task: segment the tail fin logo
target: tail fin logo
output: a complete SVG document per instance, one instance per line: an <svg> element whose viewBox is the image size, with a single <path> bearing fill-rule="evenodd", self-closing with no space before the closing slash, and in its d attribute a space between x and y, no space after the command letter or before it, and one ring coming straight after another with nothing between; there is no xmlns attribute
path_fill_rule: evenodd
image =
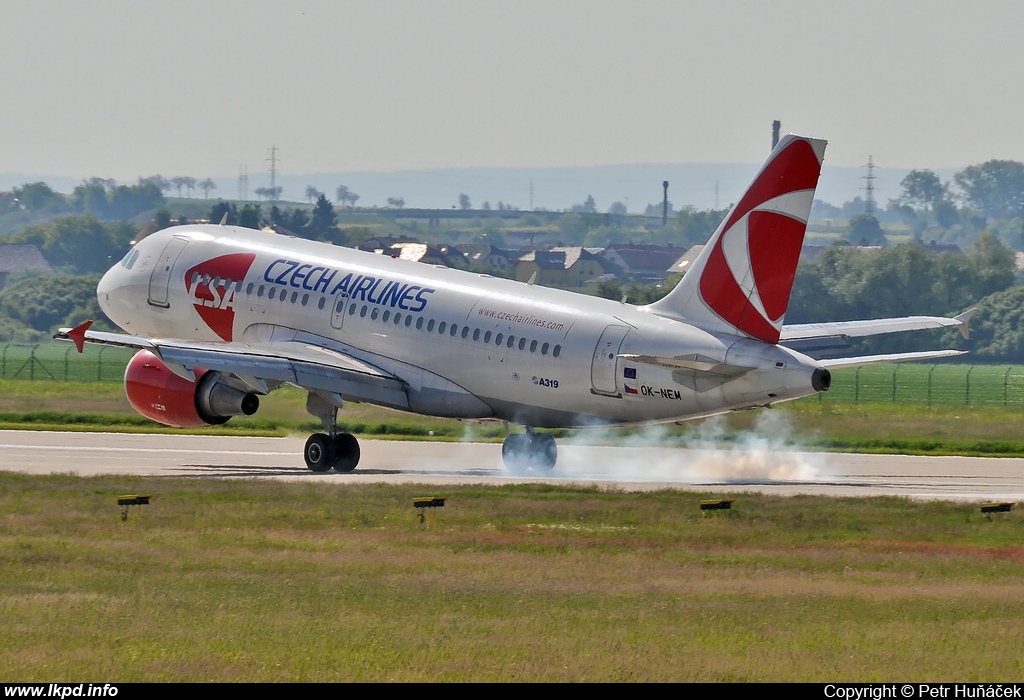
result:
<svg viewBox="0 0 1024 700"><path fill-rule="evenodd" d="M235 297L255 258L255 253L235 253L218 257L202 262L186 271L185 276L185 286L194 307L207 326L225 341L231 341L233 337L233 328L235 315L234 304Z"/></svg>
<svg viewBox="0 0 1024 700"><path fill-rule="evenodd" d="M788 304L806 228L806 222L820 170L820 160L807 140L794 140L768 163L722 225L700 279L699 288L702 299L719 317L746 334L770 343L777 343Z"/></svg>

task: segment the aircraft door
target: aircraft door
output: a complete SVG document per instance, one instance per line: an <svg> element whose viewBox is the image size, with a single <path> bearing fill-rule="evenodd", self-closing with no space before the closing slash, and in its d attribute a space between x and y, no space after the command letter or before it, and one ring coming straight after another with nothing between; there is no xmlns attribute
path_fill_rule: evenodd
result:
<svg viewBox="0 0 1024 700"><path fill-rule="evenodd" d="M153 306L164 308L169 308L169 287L172 268L189 241L179 238L172 238L165 246L157 264L153 270L150 277L148 296L148 303Z"/></svg>
<svg viewBox="0 0 1024 700"><path fill-rule="evenodd" d="M346 311L348 296L346 292L342 291L337 294L333 302L331 318L331 326L336 329L342 330Z"/></svg>
<svg viewBox="0 0 1024 700"><path fill-rule="evenodd" d="M595 348L592 363L592 385L594 393L612 396L618 396L617 381L618 354L621 346L629 330L629 326L615 325L609 325L602 333Z"/></svg>

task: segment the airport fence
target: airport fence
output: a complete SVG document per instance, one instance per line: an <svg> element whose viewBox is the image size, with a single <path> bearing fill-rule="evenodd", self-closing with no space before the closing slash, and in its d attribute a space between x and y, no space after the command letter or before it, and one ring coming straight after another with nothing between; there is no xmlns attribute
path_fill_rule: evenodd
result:
<svg viewBox="0 0 1024 700"><path fill-rule="evenodd" d="M14 379L38 381L122 382L126 364L134 354L134 349L109 346L86 346L83 353L78 353L74 344L53 342L30 345L24 344L9 344L0 346L0 379Z"/></svg>
<svg viewBox="0 0 1024 700"><path fill-rule="evenodd" d="M812 400L860 404L901 403L931 406L996 406L1024 408L1024 365L979 365L907 363L875 365L835 370L830 391L819 394ZM134 349L88 345L80 355L71 343L55 343L0 345L0 379L43 381L122 382L125 366L134 353Z"/></svg>

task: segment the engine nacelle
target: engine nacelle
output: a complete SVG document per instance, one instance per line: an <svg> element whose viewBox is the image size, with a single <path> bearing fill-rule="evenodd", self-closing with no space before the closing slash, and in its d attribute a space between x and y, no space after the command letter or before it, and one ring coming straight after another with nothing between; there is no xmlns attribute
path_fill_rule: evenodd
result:
<svg viewBox="0 0 1024 700"><path fill-rule="evenodd" d="M252 415L259 408L259 399L255 393L242 390L227 383L219 373L197 368L193 371L197 380L191 381L174 374L151 352L143 349L131 359L125 370L125 391L130 404L140 414L157 422L174 427L196 427L224 423L233 415Z"/></svg>

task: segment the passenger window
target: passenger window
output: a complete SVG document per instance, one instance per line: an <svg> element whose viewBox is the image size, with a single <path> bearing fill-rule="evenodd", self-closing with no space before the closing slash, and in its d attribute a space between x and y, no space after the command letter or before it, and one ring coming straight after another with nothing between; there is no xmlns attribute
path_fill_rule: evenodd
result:
<svg viewBox="0 0 1024 700"><path fill-rule="evenodd" d="M560 349L560 345L555 344L554 348L552 353L553 357L559 357L561 348Z"/></svg>
<svg viewBox="0 0 1024 700"><path fill-rule="evenodd" d="M355 315L357 307L358 306L354 303L350 305L349 310L349 315Z"/></svg>
<svg viewBox="0 0 1024 700"><path fill-rule="evenodd" d="M390 311L386 309L383 313L382 318L382 322L388 322L390 315Z"/></svg>
<svg viewBox="0 0 1024 700"><path fill-rule="evenodd" d="M511 349L513 347L515 339L513 335L509 335L507 342L507 347Z"/></svg>
<svg viewBox="0 0 1024 700"><path fill-rule="evenodd" d="M308 304L309 298L309 294L303 294L303 296L301 302L302 305L305 306Z"/></svg>
<svg viewBox="0 0 1024 700"><path fill-rule="evenodd" d="M504 337L504 333L498 333L496 337L495 342L497 346L501 346Z"/></svg>
<svg viewBox="0 0 1024 700"><path fill-rule="evenodd" d="M375 320L378 318L379 314L379 310L378 308L374 308L371 313L371 320Z"/></svg>
<svg viewBox="0 0 1024 700"><path fill-rule="evenodd" d="M435 324L435 320L434 319L430 319L427 324L427 328L428 332L432 332Z"/></svg>
<svg viewBox="0 0 1024 700"><path fill-rule="evenodd" d="M549 348L549 343L546 342L542 344L541 350L541 354L546 356Z"/></svg>
<svg viewBox="0 0 1024 700"><path fill-rule="evenodd" d="M475 341L479 341L480 335L480 329L474 329L473 334L473 340Z"/></svg>
<svg viewBox="0 0 1024 700"><path fill-rule="evenodd" d="M260 285L257 290L257 297L262 298L264 294L265 289L264 285Z"/></svg>
<svg viewBox="0 0 1024 700"><path fill-rule="evenodd" d="M532 340L530 344L530 352L532 353L536 352L538 344L538 340Z"/></svg>
<svg viewBox="0 0 1024 700"><path fill-rule="evenodd" d="M317 305L320 310L324 309L325 305L326 298L322 296L319 300ZM353 309L353 314L354 312L354 307Z"/></svg>
<svg viewBox="0 0 1024 700"><path fill-rule="evenodd" d="M469 333L469 329L467 325L462 328L461 338L466 339Z"/></svg>
<svg viewBox="0 0 1024 700"><path fill-rule="evenodd" d="M410 315L405 317L405 325L407 328L411 326L412 320L412 316Z"/></svg>
<svg viewBox="0 0 1024 700"><path fill-rule="evenodd" d="M291 295L291 301L293 304L297 301L298 297L298 293L294 291L293 291Z"/></svg>
<svg viewBox="0 0 1024 700"><path fill-rule="evenodd" d="M438 330L439 334L444 334L447 326L446 322L442 321L438 326Z"/></svg>
<svg viewBox="0 0 1024 700"><path fill-rule="evenodd" d="M401 314L396 312L394 316L394 323L396 326L400 324L401 320Z"/></svg>
<svg viewBox="0 0 1024 700"><path fill-rule="evenodd" d="M424 317L419 317L416 322L416 326L417 330L419 330L423 328L424 321Z"/></svg>
<svg viewBox="0 0 1024 700"><path fill-rule="evenodd" d="M251 295L253 291L254 287L254 283L249 283L246 290L246 294Z"/></svg>
<svg viewBox="0 0 1024 700"><path fill-rule="evenodd" d="M276 287L272 287L269 291L268 296L269 299L275 299L277 290L276 291Z"/></svg>
<svg viewBox="0 0 1024 700"><path fill-rule="evenodd" d="M360 314L359 314L361 318L365 318L365 317L367 313L367 306L363 305L360 310Z"/></svg>
<svg viewBox="0 0 1024 700"><path fill-rule="evenodd" d="M455 337L457 333L458 327L456 324L452 324L450 330L450 335L451 337Z"/></svg>
<svg viewBox="0 0 1024 700"><path fill-rule="evenodd" d="M519 339L518 349L521 351L524 349L526 342L525 336Z"/></svg>
<svg viewBox="0 0 1024 700"><path fill-rule="evenodd" d="M489 343L492 335L492 331L486 331L484 335L484 343Z"/></svg>

